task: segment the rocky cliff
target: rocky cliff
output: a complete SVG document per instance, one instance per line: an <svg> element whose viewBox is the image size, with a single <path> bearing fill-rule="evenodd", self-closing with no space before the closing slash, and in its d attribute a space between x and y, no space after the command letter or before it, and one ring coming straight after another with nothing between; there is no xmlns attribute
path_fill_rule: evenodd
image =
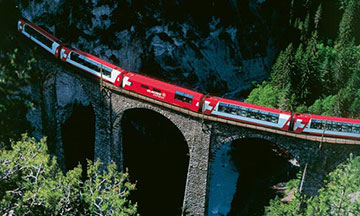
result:
<svg viewBox="0 0 360 216"><path fill-rule="evenodd" d="M180 0L153 1L137 0L112 1L86 0L73 1L63 0L42 0L40 1L19 1L18 6L22 16L43 27L73 47L81 49L100 57L128 70L144 74L207 93L236 98L242 98L242 92L250 87L252 81L260 81L267 78L273 62L278 52L287 43L283 36L288 29L289 3L279 3L273 0L244 0L240 1L228 0L224 1L214 0L209 1L205 0L196 1Z"/></svg>

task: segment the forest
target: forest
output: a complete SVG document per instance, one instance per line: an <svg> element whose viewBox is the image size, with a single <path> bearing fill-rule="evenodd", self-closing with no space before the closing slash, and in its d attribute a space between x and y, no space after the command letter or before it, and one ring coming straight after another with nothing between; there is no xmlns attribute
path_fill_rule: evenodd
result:
<svg viewBox="0 0 360 216"><path fill-rule="evenodd" d="M289 43L286 49L282 50L273 66L269 79L257 85L251 92L245 102L247 102L294 112L310 113L333 116L356 118L360 117L360 35L360 25L359 0L343 0L338 2L328 1L292 1L292 16L289 21L294 30L296 36L293 41ZM335 6L339 10L330 10ZM328 32L331 28L334 32ZM337 28L331 27L336 24ZM337 21L334 17L339 17Z"/></svg>

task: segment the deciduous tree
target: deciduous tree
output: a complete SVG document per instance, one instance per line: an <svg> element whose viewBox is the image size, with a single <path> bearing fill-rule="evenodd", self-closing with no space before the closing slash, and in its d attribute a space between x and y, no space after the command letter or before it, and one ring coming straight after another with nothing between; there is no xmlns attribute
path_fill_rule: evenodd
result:
<svg viewBox="0 0 360 216"><path fill-rule="evenodd" d="M137 205L132 203L128 198L130 191L135 190L135 185L128 182L128 174L119 173L116 169L115 164L111 164L102 172L100 168L102 164L98 161L94 163L89 162L88 167L87 180L82 183L81 178L82 169L80 165L73 170L68 171L65 175L60 170L55 157L49 156L45 138L38 142L33 138L23 135L20 141L12 143L12 150L0 150L0 214L27 215L100 215L137 215L136 211Z"/></svg>

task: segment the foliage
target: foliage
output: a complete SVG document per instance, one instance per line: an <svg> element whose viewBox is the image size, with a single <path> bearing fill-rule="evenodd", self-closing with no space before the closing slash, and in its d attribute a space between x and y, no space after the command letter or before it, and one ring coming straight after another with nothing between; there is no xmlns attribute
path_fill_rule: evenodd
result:
<svg viewBox="0 0 360 216"><path fill-rule="evenodd" d="M251 103L255 103L259 105L270 107L276 107L279 101L279 96L278 98L279 92L279 90L278 89L273 87L270 83L265 82L260 85L257 85L257 88L253 90L249 96L246 100L246 102Z"/></svg>
<svg viewBox="0 0 360 216"><path fill-rule="evenodd" d="M355 21L360 11L360 2L356 0L343 0L339 2L339 10L343 10L343 15L340 21L338 34L336 39L324 41L320 39L319 32L321 21L324 17L321 15L322 11L322 5L310 7L315 1L298 1L303 2L304 12L296 17L291 17L294 28L299 30L299 40L289 44L285 50L281 51L272 69L271 76L271 80L257 86L250 94L247 102L263 105L269 104L264 103L264 96L272 94L270 98L274 99L270 104L273 107L285 110L294 111L309 112L317 114L342 116L345 117L360 118L360 97L358 89L360 88L360 45L355 45L354 32ZM291 4L300 4L294 2Z"/></svg>
<svg viewBox="0 0 360 216"><path fill-rule="evenodd" d="M316 113L324 115L329 115L329 116L337 114L335 113L334 113L336 102L338 101L338 97L336 95L332 95L323 99L319 99L314 102L314 104L309 107L309 111L312 113Z"/></svg>
<svg viewBox="0 0 360 216"><path fill-rule="evenodd" d="M353 21L355 17L359 4L358 0L350 0L344 1L344 0L340 3L342 4L342 8L344 8L344 13L341 21L339 25L338 43L341 47L348 43L352 43L353 38L352 33L353 29Z"/></svg>
<svg viewBox="0 0 360 216"><path fill-rule="evenodd" d="M116 164L110 164L104 172L100 170L101 163L98 161L94 163L89 162L87 175L88 179L84 182L81 181L81 175L82 171L80 165L73 170L68 171L65 176L59 168L55 158L49 155L45 139L37 143L34 138L28 138L25 134L20 141L12 143L12 150L0 150L0 214L8 213L12 212L15 215L136 215L137 204L134 205L127 199L131 190L135 190L135 186L128 181L129 177L128 174L122 174L116 171Z"/></svg>
<svg viewBox="0 0 360 216"><path fill-rule="evenodd" d="M29 129L30 127L25 118L26 111L32 106L28 99L19 89L27 84L28 84L31 79L29 73L32 69L35 62L34 58L25 59L20 57L17 48L12 52L6 53L4 58L1 58L0 63L0 132L0 148L5 146L8 142L10 138L14 139L19 138L19 135Z"/></svg>
<svg viewBox="0 0 360 216"><path fill-rule="evenodd" d="M87 208L85 208L85 214L88 215L96 214L97 215L136 215L136 205L137 204L133 205L125 198L129 197L131 191L135 189L135 185L128 182L129 177L128 174L121 174L116 170L116 166L114 163L109 165L106 171L100 174L100 167L101 163L97 161L96 163L88 162L88 170L87 172L88 180L86 180L82 189L82 194L81 198L85 201Z"/></svg>
<svg viewBox="0 0 360 216"><path fill-rule="evenodd" d="M330 173L325 182L323 187L319 191L319 195L314 197L306 198L298 192L295 192L295 198L288 203L282 203L279 197L278 197L271 201L269 206L265 208L265 215L301 215L305 216L312 215L357 215L360 211L360 177L358 174L360 171L360 157L354 157L350 154L350 158L344 163L339 165L334 171ZM300 175L298 179L300 179Z"/></svg>

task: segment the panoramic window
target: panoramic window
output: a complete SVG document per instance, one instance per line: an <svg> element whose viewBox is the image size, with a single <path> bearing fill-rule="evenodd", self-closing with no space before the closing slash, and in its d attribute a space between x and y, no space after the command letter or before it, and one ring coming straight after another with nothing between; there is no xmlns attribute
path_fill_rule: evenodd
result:
<svg viewBox="0 0 360 216"><path fill-rule="evenodd" d="M43 44L50 49L52 49L52 47L53 41L52 41L45 36L38 32L28 25L25 24L24 27L25 32L26 32L39 41Z"/></svg>
<svg viewBox="0 0 360 216"><path fill-rule="evenodd" d="M193 96L189 94L184 93L179 91L177 91L176 90L174 99L176 100L190 104L192 104L192 102Z"/></svg>
<svg viewBox="0 0 360 216"><path fill-rule="evenodd" d="M320 120L312 119L311 121L310 128L313 129L324 130L324 125L326 131L327 131L346 132L347 133L359 133L360 135L360 125L358 124L346 123L342 122L330 121Z"/></svg>
<svg viewBox="0 0 360 216"><path fill-rule="evenodd" d="M279 118L279 114L272 113L264 111L248 108L230 104L223 103L219 103L218 110L220 112L228 113L234 115L251 118L274 123L277 124Z"/></svg>
<svg viewBox="0 0 360 216"><path fill-rule="evenodd" d="M76 62L96 72L101 73L105 76L111 77L111 68L105 66L91 60L75 52L71 52L70 57L71 60Z"/></svg>

